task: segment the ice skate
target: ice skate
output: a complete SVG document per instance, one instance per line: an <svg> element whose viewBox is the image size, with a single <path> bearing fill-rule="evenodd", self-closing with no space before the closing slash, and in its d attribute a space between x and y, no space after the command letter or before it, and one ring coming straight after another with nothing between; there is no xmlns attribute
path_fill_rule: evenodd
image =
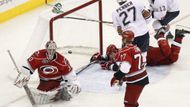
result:
<svg viewBox="0 0 190 107"><path fill-rule="evenodd" d="M190 34L190 31L182 29L176 29L175 32L176 37L184 37L184 34Z"/></svg>

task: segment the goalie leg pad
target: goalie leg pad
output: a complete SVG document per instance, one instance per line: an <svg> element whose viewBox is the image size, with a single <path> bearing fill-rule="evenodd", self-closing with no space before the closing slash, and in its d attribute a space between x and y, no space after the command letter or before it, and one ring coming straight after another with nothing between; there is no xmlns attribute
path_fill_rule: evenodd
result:
<svg viewBox="0 0 190 107"><path fill-rule="evenodd" d="M59 92L57 90L51 91L46 92L42 91L39 90L34 88L30 88L32 94L37 105L46 104L53 102L55 102L55 100L53 100L57 94Z"/></svg>
<svg viewBox="0 0 190 107"><path fill-rule="evenodd" d="M62 87L55 90L46 92L45 91L41 91L39 90L34 88L30 88L32 95L33 96L36 103L38 105L46 104L54 102L60 100L60 99L66 101L70 101L71 97L72 99L72 94L68 91L67 87Z"/></svg>
<svg viewBox="0 0 190 107"><path fill-rule="evenodd" d="M70 101L71 97L72 99L72 94L70 93L66 87L63 87L60 91L60 98L65 101Z"/></svg>

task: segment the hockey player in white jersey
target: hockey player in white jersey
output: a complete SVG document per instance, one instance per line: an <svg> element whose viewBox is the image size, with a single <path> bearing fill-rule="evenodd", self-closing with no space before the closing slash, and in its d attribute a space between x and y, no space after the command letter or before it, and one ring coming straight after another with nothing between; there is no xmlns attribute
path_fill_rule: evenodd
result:
<svg viewBox="0 0 190 107"><path fill-rule="evenodd" d="M152 14L152 16L155 20L156 19L153 23L153 28L154 28L156 32L162 27L165 27L166 29L166 38L173 38L173 36L169 30L169 22L170 22L178 16L180 12L179 7L177 0L149 0L150 4L150 10Z"/></svg>
<svg viewBox="0 0 190 107"><path fill-rule="evenodd" d="M139 0L117 0L118 4L120 5L112 14L112 18L114 25L114 26L117 30L118 34L120 35L125 31L130 30L134 32L135 38L133 42L133 44L137 45L141 50L143 53L143 62L146 62L146 54L149 44L149 29L147 25L151 20L152 19L151 16L150 12L146 8L144 4Z"/></svg>

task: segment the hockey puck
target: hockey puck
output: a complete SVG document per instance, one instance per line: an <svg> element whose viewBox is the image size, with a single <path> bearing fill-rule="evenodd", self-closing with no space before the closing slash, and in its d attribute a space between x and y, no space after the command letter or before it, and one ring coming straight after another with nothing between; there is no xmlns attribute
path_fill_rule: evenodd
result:
<svg viewBox="0 0 190 107"><path fill-rule="evenodd" d="M72 51L70 50L67 52L70 54L72 54Z"/></svg>

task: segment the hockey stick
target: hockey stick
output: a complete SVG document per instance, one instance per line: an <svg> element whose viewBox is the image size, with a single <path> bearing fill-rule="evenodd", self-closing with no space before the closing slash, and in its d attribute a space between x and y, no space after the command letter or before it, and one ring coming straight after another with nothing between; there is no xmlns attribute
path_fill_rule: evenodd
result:
<svg viewBox="0 0 190 107"><path fill-rule="evenodd" d="M62 18L73 19L86 21L97 22L101 22L107 24L113 24L113 22L107 21L102 21L91 19L82 18L76 17L64 17Z"/></svg>
<svg viewBox="0 0 190 107"><path fill-rule="evenodd" d="M82 67L77 70L75 71L77 71L76 74L76 75L80 75L79 74L90 66L98 62L99 61L93 61L88 64Z"/></svg>
<svg viewBox="0 0 190 107"><path fill-rule="evenodd" d="M29 85L25 85L23 86L26 93L33 107L38 107L36 104L31 92L28 86ZM8 53L16 69L19 74L20 72L16 63L10 51L11 50L7 50Z"/></svg>

